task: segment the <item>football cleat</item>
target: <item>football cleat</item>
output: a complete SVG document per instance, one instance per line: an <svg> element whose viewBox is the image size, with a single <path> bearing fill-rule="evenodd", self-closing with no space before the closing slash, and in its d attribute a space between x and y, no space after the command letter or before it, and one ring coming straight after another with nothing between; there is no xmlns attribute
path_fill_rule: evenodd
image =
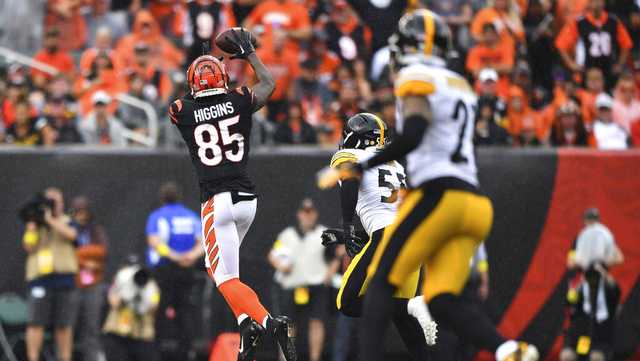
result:
<svg viewBox="0 0 640 361"><path fill-rule="evenodd" d="M286 361L297 361L297 356L295 346L295 327L291 319L285 316L277 316L273 318L270 316L267 322L267 332L271 333L277 341L284 355Z"/></svg>
<svg viewBox="0 0 640 361"><path fill-rule="evenodd" d="M238 361L253 361L255 350L260 343L264 334L264 329L257 322L247 317L240 325L240 346L238 356Z"/></svg>
<svg viewBox="0 0 640 361"><path fill-rule="evenodd" d="M435 345L437 338L437 324L432 318L424 301L423 296L418 296L409 300L407 306L407 310L410 315L417 319L424 333L425 339L427 345Z"/></svg>
<svg viewBox="0 0 640 361"><path fill-rule="evenodd" d="M518 342L511 340L501 345L496 352L496 361L539 361L539 354L537 348L533 345L523 342Z"/></svg>

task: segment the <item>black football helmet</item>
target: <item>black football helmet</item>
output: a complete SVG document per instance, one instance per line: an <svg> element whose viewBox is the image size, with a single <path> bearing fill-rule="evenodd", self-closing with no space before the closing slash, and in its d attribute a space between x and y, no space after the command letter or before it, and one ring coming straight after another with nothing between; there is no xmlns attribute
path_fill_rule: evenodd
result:
<svg viewBox="0 0 640 361"><path fill-rule="evenodd" d="M437 57L443 59L449 58L453 53L452 34L446 22L438 14L426 9L418 9L404 14L399 21L397 30L389 39L389 43L392 65L399 64L403 57L409 55L421 55L427 57Z"/></svg>
<svg viewBox="0 0 640 361"><path fill-rule="evenodd" d="M368 147L374 146L382 148L388 141L388 129L386 123L379 117L370 113L359 113L349 118L343 130L343 138L341 148L358 149L364 149Z"/></svg>

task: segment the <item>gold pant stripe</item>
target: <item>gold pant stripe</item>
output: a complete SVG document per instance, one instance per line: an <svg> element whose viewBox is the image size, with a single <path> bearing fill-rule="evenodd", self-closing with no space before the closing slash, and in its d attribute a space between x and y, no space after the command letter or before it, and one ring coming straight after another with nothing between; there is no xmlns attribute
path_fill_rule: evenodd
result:
<svg viewBox="0 0 640 361"><path fill-rule="evenodd" d="M355 256L352 260L343 276L342 282L336 300L337 309L342 309L342 295L352 273L367 250L371 244L371 237L364 247L362 251ZM360 290L358 297L364 293L366 281L365 282Z"/></svg>
<svg viewBox="0 0 640 361"><path fill-rule="evenodd" d="M467 280L470 269L470 261L478 246L488 234L492 223L493 213L490 200L486 197L465 191L455 190L446 190L436 208L410 233L392 266L388 278L392 284L399 284L409 277L412 272L423 264L427 264L423 290L425 299L429 300L437 294L447 293L460 294Z"/></svg>
<svg viewBox="0 0 640 361"><path fill-rule="evenodd" d="M400 209L396 221L386 229L383 239L375 254L374 259L369 269L369 276L376 272L383 261L387 268L387 280L397 287L405 284L422 265L426 265L426 274L423 291L427 300L438 294L445 293L459 294L468 278L470 260L479 244L484 240L491 228L493 212L490 200L486 197L462 190L451 189L444 191L441 196L432 193L426 196L421 189L410 192ZM397 253L394 260L383 258L394 256L390 249L395 249ZM428 211L423 207L434 207Z"/></svg>
<svg viewBox="0 0 640 361"><path fill-rule="evenodd" d="M338 310L342 309L342 300L344 291L351 279L351 275L359 264L361 260L368 250L372 243L371 238L364 247L362 251L357 255L352 260L344 274L341 285L336 298L336 305ZM418 269L397 289L393 296L395 298L409 299L415 297L418 287L420 275L420 270ZM372 275L368 273L366 269L367 275L359 290L358 297L362 296L365 294Z"/></svg>
<svg viewBox="0 0 640 361"><path fill-rule="evenodd" d="M423 197L423 192L420 188L409 192L400 206L397 213L396 218L393 223L385 228L384 235L381 242L377 248L372 261L368 269L367 277L371 278L376 271L383 255L389 243L391 236L395 232L397 228L411 213L411 212Z"/></svg>

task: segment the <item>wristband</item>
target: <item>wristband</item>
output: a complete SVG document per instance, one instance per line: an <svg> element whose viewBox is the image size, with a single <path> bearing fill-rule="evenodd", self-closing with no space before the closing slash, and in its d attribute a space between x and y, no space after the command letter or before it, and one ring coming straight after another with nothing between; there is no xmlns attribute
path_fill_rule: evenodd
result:
<svg viewBox="0 0 640 361"><path fill-rule="evenodd" d="M31 247L35 246L39 239L39 235L37 231L26 231L23 236L23 242L26 246Z"/></svg>
<svg viewBox="0 0 640 361"><path fill-rule="evenodd" d="M156 252L161 256L164 257L168 256L170 252L170 248L165 244L163 243L159 243L155 248Z"/></svg>

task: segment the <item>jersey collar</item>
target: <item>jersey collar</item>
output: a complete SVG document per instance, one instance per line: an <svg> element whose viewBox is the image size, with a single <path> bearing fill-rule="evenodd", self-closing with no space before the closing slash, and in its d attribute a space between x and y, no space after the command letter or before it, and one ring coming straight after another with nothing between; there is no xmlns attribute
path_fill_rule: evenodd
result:
<svg viewBox="0 0 640 361"><path fill-rule="evenodd" d="M593 14L594 13L589 12L585 14L586 19L594 25L599 27L605 24L608 19L608 14L606 11L602 11L600 18L596 19Z"/></svg>

